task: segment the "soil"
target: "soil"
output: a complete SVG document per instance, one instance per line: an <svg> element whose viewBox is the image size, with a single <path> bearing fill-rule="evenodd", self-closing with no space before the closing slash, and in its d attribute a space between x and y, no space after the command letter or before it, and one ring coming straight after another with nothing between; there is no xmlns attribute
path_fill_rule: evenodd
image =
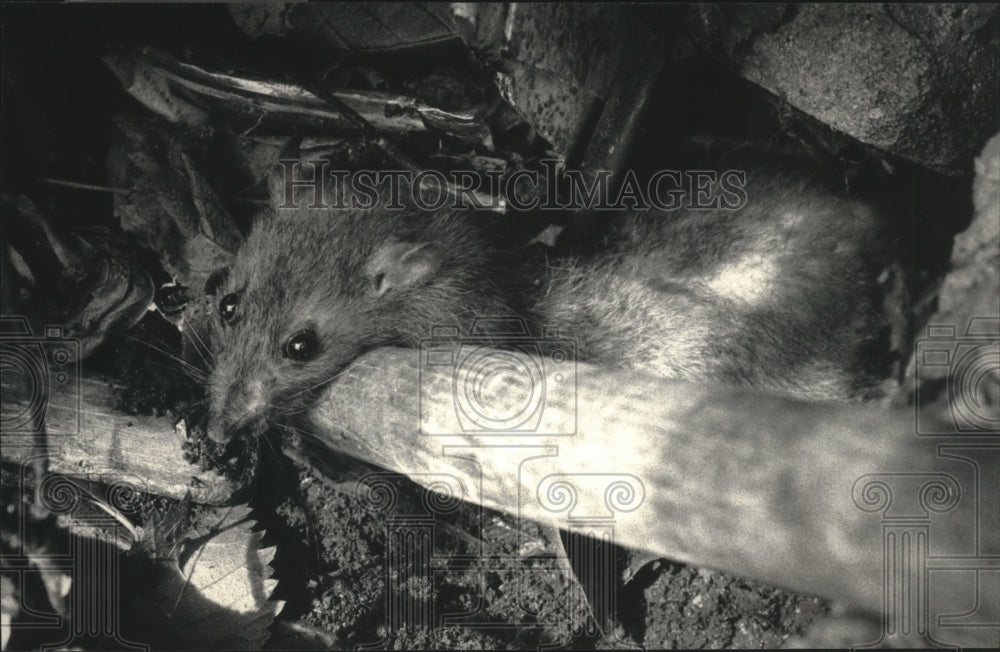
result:
<svg viewBox="0 0 1000 652"><path fill-rule="evenodd" d="M290 601L280 617L311 625L333 635L344 649L376 643L389 649L520 649L569 646L573 649L662 648L775 648L791 635L800 633L828 607L821 600L724 574L658 559L642 562L641 554L619 548L607 550L618 576L625 576L631 565L642 564L626 581L616 580L612 597L589 599L574 573L553 559L558 547L545 527L464 503L448 514L428 519L419 504L420 489L404 478L378 479L381 486L391 485L397 501L393 508L373 504L380 496L370 490L345 492L301 471L297 490L275 509L275 531L293 545L280 551L273 565L287 583L280 584L275 596ZM404 531L426 533L425 546L432 556L411 555L403 564L390 548ZM422 608L406 614L388 609L389 601L397 606L408 600ZM611 626L596 627L595 613L607 612L610 601Z"/></svg>

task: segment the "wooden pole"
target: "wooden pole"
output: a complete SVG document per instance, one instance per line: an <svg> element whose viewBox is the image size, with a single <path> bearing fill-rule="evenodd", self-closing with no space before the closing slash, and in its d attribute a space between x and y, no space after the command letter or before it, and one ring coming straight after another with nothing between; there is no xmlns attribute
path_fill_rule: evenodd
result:
<svg viewBox="0 0 1000 652"><path fill-rule="evenodd" d="M5 427L2 437L2 458L5 463L30 464L42 457L47 458L48 471L106 485L125 483L144 493L211 504L222 504L231 500L238 486L213 472L202 470L184 460L182 445L185 440L185 432L170 418L124 414L116 409L116 386L106 378L83 375L78 381L64 384L64 391L50 393L43 410L47 437L39 438L30 433L30 428L15 427L23 421L16 417L38 409L36 388L26 378L4 373L2 405Z"/></svg>
<svg viewBox="0 0 1000 652"><path fill-rule="evenodd" d="M914 435L914 413L880 406L811 403L739 389L665 381L629 371L493 351L495 366L455 364L460 355L428 357L426 351L386 348L364 355L333 384L311 414L311 430L323 447L408 476L424 486L479 504L581 533L611 536L621 545L851 603L898 624L926 613L928 594L951 613L972 612L977 623L1000 623L1000 606L986 584L999 573L988 561L1000 558L994 506L1000 443L996 438L925 438ZM69 433L50 438L50 471L106 483L129 481L150 493L211 503L230 501L236 486L182 462L182 437L168 418L125 416L114 411L114 389L105 379L83 378L80 387L79 427L73 419L75 395L54 395L46 411L52 429ZM40 451L30 438L3 433L3 461L29 463ZM991 646L997 643L997 627L948 628L949 642ZM23 389L4 383L4 415L24 404Z"/></svg>
<svg viewBox="0 0 1000 652"><path fill-rule="evenodd" d="M423 485L443 487L474 503L568 528L605 530L611 522L616 542L682 561L846 601L875 613L883 612L884 598L896 596L887 617L905 618L926 607L926 595L900 598L899 590L926 590L926 536L938 556L1000 555L997 538L977 532L977 482L992 483L1000 464L1000 445L957 439L926 439L914 435L914 412L877 406L809 403L745 390L664 381L626 370L548 362L530 381L533 358L505 352L496 374L480 373L484 366L441 363L414 350L380 349L361 359L332 386L313 416L314 432L333 449L406 474ZM935 604L975 607L976 577L959 571L934 574ZM521 423L520 432L487 431L493 420L538 407L541 418ZM997 629L954 630L971 644L996 643ZM980 622L1000 622L996 596L978 605ZM962 447L970 445L975 464L960 460Z"/></svg>

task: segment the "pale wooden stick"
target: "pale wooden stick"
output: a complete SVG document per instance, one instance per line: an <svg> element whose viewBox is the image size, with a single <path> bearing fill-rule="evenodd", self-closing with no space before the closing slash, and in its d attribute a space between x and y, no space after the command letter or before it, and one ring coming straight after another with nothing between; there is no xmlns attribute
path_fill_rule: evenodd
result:
<svg viewBox="0 0 1000 652"><path fill-rule="evenodd" d="M574 390L572 365L548 363L532 385L524 379L533 359L510 352L508 369L476 388L473 366L419 365L420 351L383 348L360 359L331 388L313 415L314 431L330 448L405 474L426 486L443 482L470 501L540 521L601 532L612 517L616 542L679 560L849 602L874 612L882 612L884 544L906 510L913 512L908 523L934 516L932 539L935 552L972 554L977 535L974 467L936 454L935 441L915 436L913 412L874 406L808 403L736 389L664 381L623 370L576 364ZM574 434L473 434L461 428L475 425L477 403L488 417L515 413L543 377L546 392L538 432ZM935 573L934 599L972 609L975 579L964 573ZM1000 446L975 453L996 472ZM980 604L980 615L998 623L998 604ZM985 547L997 546L997 537L982 537ZM974 642L985 630L969 630ZM992 547L979 555L1000 555Z"/></svg>
<svg viewBox="0 0 1000 652"><path fill-rule="evenodd" d="M485 382L477 387L467 365L420 365L420 350L382 349L363 356L334 383L312 414L312 433L327 448L406 475L426 487L446 488L468 501L573 530L613 536L618 543L675 559L846 601L877 613L883 609L884 569L886 553L907 557L891 543L916 522L929 524L934 558L977 564L999 553L996 536L976 536L978 491L986 491L1000 461L997 438L978 439L964 452L969 440L916 438L911 411L855 405L807 403L738 389L667 382L630 371L547 361L530 373L538 358L504 352L505 371L479 376ZM168 419L115 414L112 387L100 379L84 378L82 384L79 432L49 439L60 448L51 458L50 470L107 483L114 479L145 482L143 490L170 497L218 503L230 499L234 486L181 462L181 437ZM955 605L954 613L973 609L976 579L968 572L937 572L933 578L934 604ZM521 411L542 417L520 424L520 434L471 433L469 427ZM55 431L71 429L73 410L68 395L54 395L46 413ZM17 436L4 433L3 460L26 462L39 451ZM996 628L948 629L968 645L994 644ZM1000 621L996 599L981 600L978 621ZM23 400L4 383L4 411Z"/></svg>
<svg viewBox="0 0 1000 652"><path fill-rule="evenodd" d="M26 464L41 455L48 455L48 471L104 484L129 483L142 492L177 499L189 498L197 502L217 504L225 503L232 498L237 486L212 471L202 471L184 460L182 446L185 435L168 417L130 416L115 410L115 387L108 379L84 375L78 382L70 381L63 385L64 391L52 392L44 409L47 444L43 449L36 438L10 426L3 434L2 460L6 463ZM30 383L16 381L14 375L3 376L3 413L6 420L29 409L31 390Z"/></svg>

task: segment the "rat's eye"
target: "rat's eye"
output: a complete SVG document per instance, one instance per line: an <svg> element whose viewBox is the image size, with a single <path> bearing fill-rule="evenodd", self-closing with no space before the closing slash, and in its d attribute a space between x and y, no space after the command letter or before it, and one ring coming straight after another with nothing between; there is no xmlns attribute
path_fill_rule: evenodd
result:
<svg viewBox="0 0 1000 652"><path fill-rule="evenodd" d="M319 349L318 338L314 330L302 330L292 335L285 343L283 347L283 353L285 357L298 361L306 361L315 357Z"/></svg>
<svg viewBox="0 0 1000 652"><path fill-rule="evenodd" d="M231 322L236 317L238 306L238 296L232 293L224 296L219 303L219 313L222 319L227 322Z"/></svg>

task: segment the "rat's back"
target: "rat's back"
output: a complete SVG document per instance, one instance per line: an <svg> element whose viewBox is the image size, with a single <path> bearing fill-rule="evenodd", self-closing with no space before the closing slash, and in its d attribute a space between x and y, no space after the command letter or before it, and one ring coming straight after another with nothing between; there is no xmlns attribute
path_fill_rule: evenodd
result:
<svg viewBox="0 0 1000 652"><path fill-rule="evenodd" d="M764 160L745 169L745 196L738 206L634 213L619 220L607 253L555 263L536 308L544 320L578 341L580 359L628 366L665 378L720 381L816 399L842 399L872 395L883 371L867 354L883 332L877 282L881 219L869 205L841 197L830 185L806 173Z"/></svg>

